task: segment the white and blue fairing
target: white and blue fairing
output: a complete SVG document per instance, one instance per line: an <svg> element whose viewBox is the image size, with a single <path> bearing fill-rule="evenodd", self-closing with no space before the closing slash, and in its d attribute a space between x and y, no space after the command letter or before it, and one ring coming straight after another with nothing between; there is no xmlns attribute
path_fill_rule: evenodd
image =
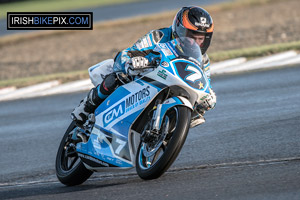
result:
<svg viewBox="0 0 300 200"><path fill-rule="evenodd" d="M77 152L94 163L98 163L100 167L107 166L127 168L134 167L135 156L132 148L131 139L131 126L147 106L159 93L163 88L175 85L184 88L190 92L198 94L197 101L201 99L204 95L208 93L209 86L209 82L201 69L196 63L201 63L201 57L194 57L194 62L180 57L186 46L182 46L182 50L177 40L172 41L158 45L154 50L160 52L161 56L161 61L159 66L155 69L144 74L141 78L122 86L118 87L95 111L95 124L89 139L87 143L77 143ZM164 101L161 106L161 111L158 117L160 119L158 126L160 126L163 118L168 109L177 105L183 105L188 107L193 110L194 103L183 97L172 97ZM197 52L200 56L202 52Z"/></svg>
<svg viewBox="0 0 300 200"><path fill-rule="evenodd" d="M129 142L130 142L129 134L131 126L136 119L148 104L153 97L160 91L160 88L150 84L142 80L138 80L125 85L121 86L95 110L96 122L89 140L86 144L81 143L77 147L77 151L81 153L90 155L103 161L109 164L109 166L128 167L133 167L134 158L132 154Z"/></svg>

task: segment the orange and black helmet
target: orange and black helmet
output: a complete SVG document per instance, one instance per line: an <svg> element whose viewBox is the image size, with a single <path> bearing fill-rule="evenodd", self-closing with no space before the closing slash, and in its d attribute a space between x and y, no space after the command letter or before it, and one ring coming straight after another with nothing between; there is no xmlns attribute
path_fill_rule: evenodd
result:
<svg viewBox="0 0 300 200"><path fill-rule="evenodd" d="M210 15L207 11L202 8L194 6L189 6L191 7L184 7L180 10L178 12L175 17L173 21L172 28L172 32L174 37L185 37L187 36L189 31L198 33L202 33L205 34L205 39L203 43L200 47L203 55L206 52L210 44L212 38L214 26L213 21Z"/></svg>

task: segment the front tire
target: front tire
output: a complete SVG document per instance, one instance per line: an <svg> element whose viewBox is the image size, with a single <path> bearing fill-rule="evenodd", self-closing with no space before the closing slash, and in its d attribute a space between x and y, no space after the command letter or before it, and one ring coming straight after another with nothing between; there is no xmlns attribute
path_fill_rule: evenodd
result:
<svg viewBox="0 0 300 200"><path fill-rule="evenodd" d="M146 180L155 179L161 176L171 165L177 157L186 139L189 128L191 115L191 111L189 108L182 106L178 106L170 109L166 114L164 118L163 123L167 123L168 130L166 135L163 139L163 141L159 143L160 147L155 147L155 153L151 153L147 148L147 144L142 141L140 143L137 151L136 162L136 169L138 174L141 178ZM149 157L146 157L148 153Z"/></svg>
<svg viewBox="0 0 300 200"><path fill-rule="evenodd" d="M60 182L68 186L72 186L81 184L87 180L92 174L93 172L87 169L86 168L78 156L75 150L75 145L76 145L72 139L73 132L76 127L75 122L72 122L68 128L66 132L63 137L58 150L56 158L56 175Z"/></svg>

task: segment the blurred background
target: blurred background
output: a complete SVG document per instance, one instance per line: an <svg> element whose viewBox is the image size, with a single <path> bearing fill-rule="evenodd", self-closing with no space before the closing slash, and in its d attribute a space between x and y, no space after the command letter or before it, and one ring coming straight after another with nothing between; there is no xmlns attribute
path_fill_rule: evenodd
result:
<svg viewBox="0 0 300 200"><path fill-rule="evenodd" d="M300 31L300 18L299 13L300 5L298 0L237 0L233 1L225 0L189 0L185 1L175 0L109 0L88 0L84 1L76 0L19 0L10 1L0 0L0 68L1 72L0 79L0 88L7 87L13 85L20 87L55 79L64 82L88 77L86 69L102 60L114 57L117 52L130 46L139 38L151 30L170 26L175 14L182 6L191 5L200 5L209 11L213 18L215 25L213 40L208 52L213 62L244 56L248 58L254 58L292 49L299 49ZM88 11L94 13L94 30L88 31L22 31L6 30L6 13L14 11L25 11L29 12L40 11Z"/></svg>
<svg viewBox="0 0 300 200"><path fill-rule="evenodd" d="M300 92L299 64L289 67L285 65L275 69L235 74L217 75L212 76L212 85L217 95L217 107L206 113L206 123L198 127L191 129L181 153L166 175L157 180L146 182L139 179L134 171L124 173L120 176L110 173L95 173L88 182L81 186L71 188L61 186L55 175L55 157L62 136L71 121L70 113L86 95L88 91L23 99L21 94L17 99L10 101L0 101L0 199L18 198L23 199L86 199L90 197L108 199L272 199L300 199L299 178L300 104ZM0 0L0 98L7 87L15 89L55 80L64 83L88 78L87 68L108 58L114 58L116 53L130 46L150 30L171 26L174 16L182 6L197 5L205 8L212 16L215 28L208 54L212 63L242 57L251 60L287 51L293 50L291 57L299 60L300 42L300 0L84 0ZM71 11L94 12L94 30L79 31L52 30L38 31L22 31L6 30L6 12L12 12L39 12Z"/></svg>

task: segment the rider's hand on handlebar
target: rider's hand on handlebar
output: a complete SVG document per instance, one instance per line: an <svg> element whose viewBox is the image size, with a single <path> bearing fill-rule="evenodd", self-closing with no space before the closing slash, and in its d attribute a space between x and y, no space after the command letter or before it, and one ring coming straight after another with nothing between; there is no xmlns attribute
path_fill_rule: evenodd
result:
<svg viewBox="0 0 300 200"><path fill-rule="evenodd" d="M210 93L207 97L199 106L200 109L209 110L214 108L216 104L216 97L215 92L211 89L209 89Z"/></svg>
<svg viewBox="0 0 300 200"><path fill-rule="evenodd" d="M131 63L133 69L141 69L147 67L149 63L149 60L147 58L140 56L136 56L138 57L134 57L130 59L130 63Z"/></svg>
<svg viewBox="0 0 300 200"><path fill-rule="evenodd" d="M142 70L147 67L148 67L149 63L149 60L147 58L140 56L135 56L137 57L132 57L129 61L125 66L126 70L129 74L133 74L132 75L137 73L138 72L133 72L137 70Z"/></svg>

